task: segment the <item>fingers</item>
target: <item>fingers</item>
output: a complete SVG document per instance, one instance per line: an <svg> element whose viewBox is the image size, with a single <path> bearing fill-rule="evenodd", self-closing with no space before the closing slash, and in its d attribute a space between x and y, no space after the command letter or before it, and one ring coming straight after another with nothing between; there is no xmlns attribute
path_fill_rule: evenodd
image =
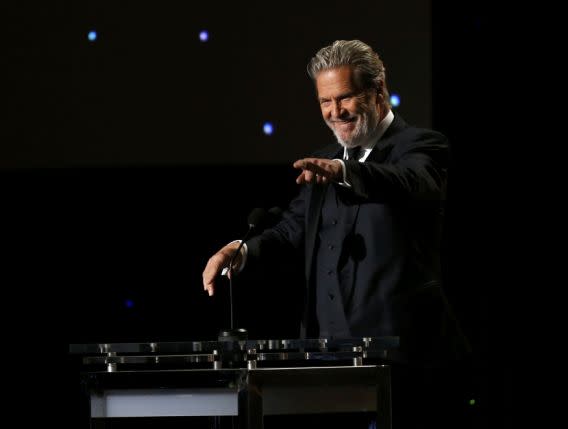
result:
<svg viewBox="0 0 568 429"><path fill-rule="evenodd" d="M299 169L303 169L306 161L306 159L302 159L298 160L293 163L293 167Z"/></svg>
<svg viewBox="0 0 568 429"><path fill-rule="evenodd" d="M297 177L296 182L297 183L299 184L316 182L317 183L321 183L321 180L322 176L309 169L304 169L301 174Z"/></svg>
<svg viewBox="0 0 568 429"><path fill-rule="evenodd" d="M309 183L314 182L318 184L325 184L329 182L331 180L324 176L310 172L306 170L306 171L302 172L296 179L296 183L298 184Z"/></svg>
<svg viewBox="0 0 568 429"><path fill-rule="evenodd" d="M304 170L308 170L316 174L329 178L334 172L333 167L334 163L332 160L313 158L308 158L299 160L294 163L294 168L300 168Z"/></svg>
<svg viewBox="0 0 568 429"><path fill-rule="evenodd" d="M296 182L296 183L301 184L306 183L310 183L316 179L316 174L313 172L309 170L303 170L301 174L297 177Z"/></svg>
<svg viewBox="0 0 568 429"><path fill-rule="evenodd" d="M210 296L214 295L215 284L214 280L215 278L222 268L220 262L219 253L210 258L202 274L203 282L203 288L208 294Z"/></svg>
<svg viewBox="0 0 568 429"><path fill-rule="evenodd" d="M215 279L220 272L221 272L223 268L228 262L224 253L218 252L210 258L204 270L202 275L203 281L203 289L207 292L209 296L213 296L215 289Z"/></svg>
<svg viewBox="0 0 568 429"><path fill-rule="evenodd" d="M296 161L293 165L294 167L299 169L308 170L318 174L326 174L328 173L324 167L326 163L322 160L315 158L307 158Z"/></svg>
<svg viewBox="0 0 568 429"><path fill-rule="evenodd" d="M209 259L202 274L203 284L203 289L207 292L209 296L213 296L215 289L215 278L222 272L224 268L228 266L236 249L240 245L237 243L231 243L220 250ZM238 266L239 258L233 263L233 267ZM228 275L231 279L232 270L228 270Z"/></svg>
<svg viewBox="0 0 568 429"><path fill-rule="evenodd" d="M301 184L314 182L318 184L324 184L335 179L338 175L338 171L341 169L340 164L336 161L326 159L310 158L307 158L298 160L293 164L294 168L303 169L302 173L296 178L296 183Z"/></svg>

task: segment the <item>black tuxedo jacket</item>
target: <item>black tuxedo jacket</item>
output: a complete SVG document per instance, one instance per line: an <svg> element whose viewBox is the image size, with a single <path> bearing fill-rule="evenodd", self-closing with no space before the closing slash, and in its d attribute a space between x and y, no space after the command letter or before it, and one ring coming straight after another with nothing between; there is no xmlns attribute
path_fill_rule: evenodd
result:
<svg viewBox="0 0 568 429"><path fill-rule="evenodd" d="M286 257L287 252L305 251L306 296L302 335L314 332L315 296L326 287L314 281L314 267L324 262L316 251L318 247L318 229L321 225L322 207L330 185L341 196L342 266L337 267L338 274L346 263L351 265L350 276L342 279L346 291L341 308L346 324L337 332L326 331L325 335L358 337L392 335L400 337L399 359L407 362L434 363L457 357L468 351L468 345L459 328L443 292L441 281L440 246L449 156L449 146L446 138L438 132L408 126L398 115L394 120L364 162L346 161L347 179L352 188L344 188L337 184L323 185L303 184L298 196L291 202L279 224L247 242L248 253L247 268L261 262L264 257ZM311 155L315 157L334 159L343 157L343 148L336 144ZM320 298L316 312L337 311L338 305L326 307Z"/></svg>

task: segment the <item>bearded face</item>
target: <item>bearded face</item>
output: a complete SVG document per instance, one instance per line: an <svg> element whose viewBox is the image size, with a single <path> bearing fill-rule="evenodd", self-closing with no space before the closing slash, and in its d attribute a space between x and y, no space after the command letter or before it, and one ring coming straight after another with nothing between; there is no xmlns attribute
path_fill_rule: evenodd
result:
<svg viewBox="0 0 568 429"><path fill-rule="evenodd" d="M348 65L323 71L315 78L322 115L326 123L332 131L341 145L348 148L358 146L368 140L379 123L380 113L380 108L377 102L376 90L360 90L355 83L352 69Z"/></svg>

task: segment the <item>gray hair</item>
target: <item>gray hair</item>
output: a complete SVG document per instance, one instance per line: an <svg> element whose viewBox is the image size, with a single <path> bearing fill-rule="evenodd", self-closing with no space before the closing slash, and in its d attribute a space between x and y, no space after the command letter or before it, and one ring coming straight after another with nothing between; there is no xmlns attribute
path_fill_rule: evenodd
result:
<svg viewBox="0 0 568 429"><path fill-rule="evenodd" d="M337 40L332 44L323 48L318 51L308 64L307 69L309 75L315 83L318 74L323 71L347 65L352 67L359 85L364 89L377 89L382 96L385 103L390 106L390 102L388 90L386 84L386 70L378 54L368 45L358 40Z"/></svg>

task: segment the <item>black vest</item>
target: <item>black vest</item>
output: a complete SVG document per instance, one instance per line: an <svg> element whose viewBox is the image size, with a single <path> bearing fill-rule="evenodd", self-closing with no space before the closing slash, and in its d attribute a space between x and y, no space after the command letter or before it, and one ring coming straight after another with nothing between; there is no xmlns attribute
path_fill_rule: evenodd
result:
<svg viewBox="0 0 568 429"><path fill-rule="evenodd" d="M353 262L345 257L344 246L346 237L350 235L351 224L346 222L347 209L342 197L341 189L336 190L335 185L328 185L321 211L320 226L315 250L313 271L314 275L315 295L315 307L319 328L319 336L324 337L347 337L351 336L345 313L349 303L354 280Z"/></svg>

